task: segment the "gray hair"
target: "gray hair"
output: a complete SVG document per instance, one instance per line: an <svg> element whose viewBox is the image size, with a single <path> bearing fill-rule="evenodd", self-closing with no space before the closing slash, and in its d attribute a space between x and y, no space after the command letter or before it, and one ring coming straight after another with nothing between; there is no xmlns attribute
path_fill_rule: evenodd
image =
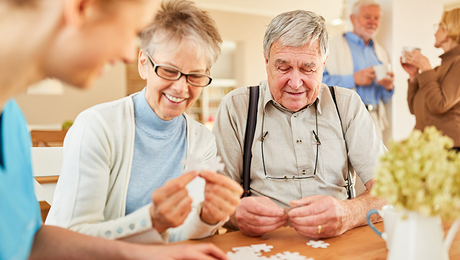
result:
<svg viewBox="0 0 460 260"><path fill-rule="evenodd" d="M203 54L206 55L207 65L207 69L210 69L212 65L217 59L221 52L221 47L222 39L217 29L215 22L211 17L208 12L199 9L193 2L186 0L173 0L169 1L163 1L153 23L141 33L140 37L141 43L141 49L148 52L152 56L158 51L167 48L176 49L185 42L187 46L199 55Z"/></svg>
<svg viewBox="0 0 460 260"><path fill-rule="evenodd" d="M268 59L270 54L270 50L274 42L279 41L283 46L298 47L302 46L308 43L312 44L317 40L319 40L320 49L320 53L323 60L324 61L329 52L327 27L324 18L311 11L299 10L286 12L275 17L269 24L264 37L264 43L263 41L265 59Z"/></svg>
<svg viewBox="0 0 460 260"><path fill-rule="evenodd" d="M352 12L351 13L356 16L357 14L358 16L360 12L362 7L369 6L376 6L381 7L379 3L377 1L373 0L359 0L355 2L352 8Z"/></svg>

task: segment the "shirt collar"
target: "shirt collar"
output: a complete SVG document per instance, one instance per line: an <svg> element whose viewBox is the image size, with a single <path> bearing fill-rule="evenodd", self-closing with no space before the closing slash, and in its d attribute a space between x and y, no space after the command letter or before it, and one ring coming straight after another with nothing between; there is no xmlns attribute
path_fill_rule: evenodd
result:
<svg viewBox="0 0 460 260"><path fill-rule="evenodd" d="M344 34L344 37L349 41L357 45L364 47L366 46L364 41L361 37L356 34L352 32L348 32ZM370 39L368 46L371 47L374 45L372 39Z"/></svg>
<svg viewBox="0 0 460 260"><path fill-rule="evenodd" d="M269 88L267 80L263 80L265 81L260 82L260 91L262 91L261 96L262 98L263 96L263 107L264 111L269 103L270 103L278 109L282 111L286 111L292 113L297 113L305 111L313 105L313 109L314 107L314 103L301 110L296 112L290 111L274 100ZM324 87L324 86L328 87L323 83L321 83L320 92L317 98L317 104L318 112L321 116L322 115L321 104L321 98Z"/></svg>
<svg viewBox="0 0 460 260"><path fill-rule="evenodd" d="M459 45L455 47L439 56L443 61L448 60L452 58L460 55L460 45Z"/></svg>

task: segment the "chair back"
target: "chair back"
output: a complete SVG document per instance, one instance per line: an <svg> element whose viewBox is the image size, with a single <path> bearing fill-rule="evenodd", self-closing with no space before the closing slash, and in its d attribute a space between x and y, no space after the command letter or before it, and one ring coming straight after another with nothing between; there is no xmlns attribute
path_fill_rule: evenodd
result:
<svg viewBox="0 0 460 260"><path fill-rule="evenodd" d="M34 176L34 186L37 199L39 201L42 214L43 221L45 220L53 200L54 192L61 170L63 158L63 147L32 147L31 150L32 164Z"/></svg>
<svg viewBox="0 0 460 260"><path fill-rule="evenodd" d="M62 146L67 130L32 130L30 131L32 142L32 146L35 147L51 147Z"/></svg>

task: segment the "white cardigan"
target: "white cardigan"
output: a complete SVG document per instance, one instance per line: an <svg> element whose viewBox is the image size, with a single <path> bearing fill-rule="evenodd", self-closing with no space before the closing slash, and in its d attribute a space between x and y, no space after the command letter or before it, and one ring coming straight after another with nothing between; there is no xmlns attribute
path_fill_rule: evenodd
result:
<svg viewBox="0 0 460 260"><path fill-rule="evenodd" d="M120 239L143 243L156 243L206 237L215 233L225 222L221 222L212 226L202 222L199 216L201 203L204 199L204 191L205 181L197 176L187 187L189 194L193 199L192 210L183 224L179 227L170 229L160 235L152 226L149 210L150 204L143 207L125 217L126 199L131 170L135 136L134 107L132 97L136 94L119 100L98 105L86 110L79 115L67 134L64 143L64 154L62 170L56 189L53 204L46 220L46 224L58 226L89 235L113 239ZM190 118L184 113L187 129L187 157L192 154L203 159L203 163L214 158L216 154L215 137L208 129Z"/></svg>

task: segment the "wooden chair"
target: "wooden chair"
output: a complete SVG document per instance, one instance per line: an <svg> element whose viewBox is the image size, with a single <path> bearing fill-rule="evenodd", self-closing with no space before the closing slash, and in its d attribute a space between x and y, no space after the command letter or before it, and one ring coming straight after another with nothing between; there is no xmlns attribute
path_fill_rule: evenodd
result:
<svg viewBox="0 0 460 260"><path fill-rule="evenodd" d="M63 146L63 143L67 130L33 130L31 131L30 131L32 142L32 146L35 147L52 147Z"/></svg>
<svg viewBox="0 0 460 260"><path fill-rule="evenodd" d="M43 221L45 221L53 200L54 192L61 170L63 157L63 147L32 147L31 151L32 161L32 165L35 179L34 184L35 191L37 199L39 202Z"/></svg>

